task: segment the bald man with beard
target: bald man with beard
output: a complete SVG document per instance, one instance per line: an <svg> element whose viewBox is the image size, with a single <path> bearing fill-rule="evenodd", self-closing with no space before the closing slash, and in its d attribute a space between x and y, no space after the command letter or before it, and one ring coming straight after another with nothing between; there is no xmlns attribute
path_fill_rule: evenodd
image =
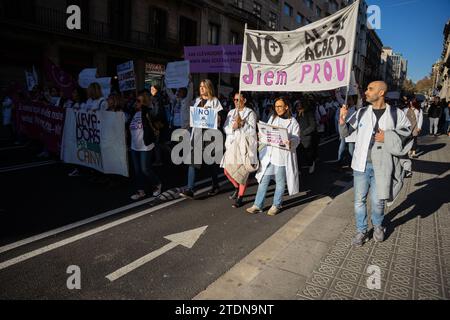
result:
<svg viewBox="0 0 450 320"><path fill-rule="evenodd" d="M355 213L357 232L351 244L355 246L361 246L368 241L368 225L366 199L370 188L371 198L371 218L374 229L373 237L376 242L383 242L386 229L383 225L385 205L386 201L392 201L392 188L393 184L392 177L394 170L392 158L386 157L385 138L386 133L393 141L401 140L399 132L406 137L411 134L409 121L401 110L386 104L385 98L388 88L385 82L379 81L370 83L365 94L369 106L360 109L346 121L348 110L347 106L341 107L339 122L339 129L342 139L356 131L356 138L355 149L352 161L352 167L354 171ZM384 159L391 159L390 161Z"/></svg>

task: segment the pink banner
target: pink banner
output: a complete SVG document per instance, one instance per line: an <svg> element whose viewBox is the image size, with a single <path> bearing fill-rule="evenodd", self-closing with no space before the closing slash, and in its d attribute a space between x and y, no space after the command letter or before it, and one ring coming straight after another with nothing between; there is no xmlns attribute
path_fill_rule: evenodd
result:
<svg viewBox="0 0 450 320"><path fill-rule="evenodd" d="M72 78L70 74L67 73L59 67L55 65L52 61L45 57L44 62L44 67L46 74L48 80L50 81L61 90L66 98L72 98L72 92L77 86L77 82Z"/></svg>
<svg viewBox="0 0 450 320"><path fill-rule="evenodd" d="M44 103L36 102L27 103L23 102L17 104L16 115L16 122L20 133L32 139L41 141L46 147L48 151L59 156L61 149L62 133L64 124L65 110L59 107L55 107Z"/></svg>
<svg viewBox="0 0 450 320"><path fill-rule="evenodd" d="M190 61L190 73L240 73L243 47L242 45L224 45L222 46L204 46L184 47L185 59Z"/></svg>

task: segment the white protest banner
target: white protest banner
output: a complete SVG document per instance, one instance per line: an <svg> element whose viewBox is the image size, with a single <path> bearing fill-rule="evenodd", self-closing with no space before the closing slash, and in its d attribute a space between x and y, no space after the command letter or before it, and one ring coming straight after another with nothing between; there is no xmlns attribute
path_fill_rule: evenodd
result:
<svg viewBox="0 0 450 320"><path fill-rule="evenodd" d="M67 109L63 137L61 157L64 162L75 164L91 168L107 174L115 174L129 177L127 158L127 152L125 136L125 115L121 112L110 112L100 111L95 113L80 111L78 112L72 109Z"/></svg>
<svg viewBox="0 0 450 320"><path fill-rule="evenodd" d="M188 87L190 70L190 61L180 61L176 62L168 63L167 66L165 76L165 84L167 88L172 89L184 88Z"/></svg>
<svg viewBox="0 0 450 320"><path fill-rule="evenodd" d="M128 62L121 64L117 66L117 70L119 85L119 90L122 92L136 89L136 83L134 67L134 62L132 61L128 61Z"/></svg>
<svg viewBox="0 0 450 320"><path fill-rule="evenodd" d="M89 87L90 84L95 82L100 84L102 91L104 97L108 97L110 95L111 85L111 77L97 78L97 69L95 68L88 68L86 69L82 70L79 75L78 84L79 82L80 87L85 89Z"/></svg>
<svg viewBox="0 0 450 320"><path fill-rule="evenodd" d="M318 91L331 90L348 85L350 81L350 73L353 60L359 4L360 0L330 16L293 31L285 31L277 32L257 30L245 30L243 53L240 78L240 91Z"/></svg>
<svg viewBox="0 0 450 320"><path fill-rule="evenodd" d="M80 86L80 87L85 89L93 82L95 82L92 80L97 78L97 69L95 68L87 68L89 69L85 69L80 72L78 82Z"/></svg>
<svg viewBox="0 0 450 320"><path fill-rule="evenodd" d="M218 113L215 109L210 108L190 107L190 125L192 128L213 129L217 129L218 123Z"/></svg>
<svg viewBox="0 0 450 320"><path fill-rule="evenodd" d="M259 136L259 143L281 148L279 149L290 150L284 143L284 142L289 140L288 135L287 129L269 125L265 123L260 121L258 122Z"/></svg>

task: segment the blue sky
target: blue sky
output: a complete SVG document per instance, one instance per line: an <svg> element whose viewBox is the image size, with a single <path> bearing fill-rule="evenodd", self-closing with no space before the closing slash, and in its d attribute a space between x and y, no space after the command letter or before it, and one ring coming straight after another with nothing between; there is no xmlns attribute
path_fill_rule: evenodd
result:
<svg viewBox="0 0 450 320"><path fill-rule="evenodd" d="M430 74L432 65L440 58L443 47L443 32L445 24L450 18L450 0L366 0L368 5L378 5L381 10L381 30L377 30L377 33L380 37L384 46L392 47L395 52L402 53L404 57L408 60L408 77L415 82Z"/></svg>

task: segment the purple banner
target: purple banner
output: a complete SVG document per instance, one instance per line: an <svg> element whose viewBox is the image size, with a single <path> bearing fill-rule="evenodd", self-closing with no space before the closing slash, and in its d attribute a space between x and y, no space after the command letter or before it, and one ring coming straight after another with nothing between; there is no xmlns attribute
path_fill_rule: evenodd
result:
<svg viewBox="0 0 450 320"><path fill-rule="evenodd" d="M185 59L190 61L190 73L240 73L243 47L242 45L224 45L222 46L204 46L184 47Z"/></svg>

